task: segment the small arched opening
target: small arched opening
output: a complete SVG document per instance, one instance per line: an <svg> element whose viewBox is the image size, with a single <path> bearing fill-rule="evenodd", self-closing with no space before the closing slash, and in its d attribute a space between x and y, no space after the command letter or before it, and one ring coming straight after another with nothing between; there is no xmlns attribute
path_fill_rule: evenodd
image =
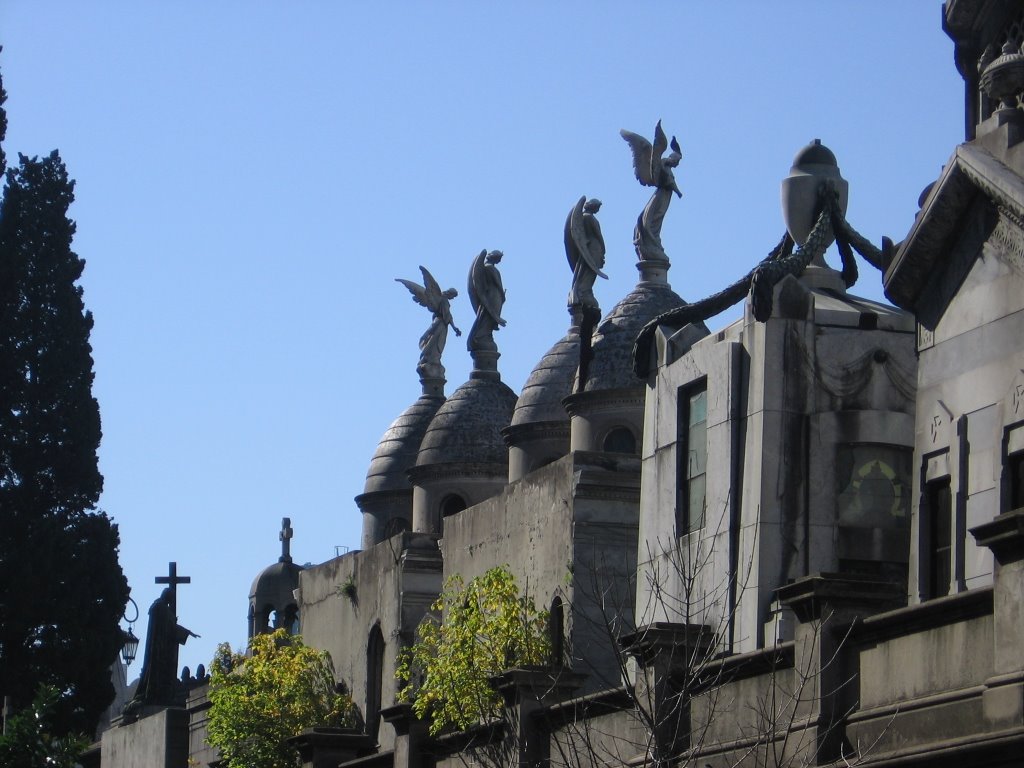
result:
<svg viewBox="0 0 1024 768"><path fill-rule="evenodd" d="M636 438L633 433L628 427L620 426L610 430L605 437L602 446L602 450L606 452L633 455L637 454L637 449Z"/></svg>
<svg viewBox="0 0 1024 768"><path fill-rule="evenodd" d="M558 667L563 666L565 662L564 612L563 604L561 598L556 595L550 605L548 630L551 643L551 665Z"/></svg>
<svg viewBox="0 0 1024 768"><path fill-rule="evenodd" d="M385 650L385 643L379 623L374 625L370 632L367 645L367 669L365 715L366 731L368 735L376 739L378 734L382 701L383 673Z"/></svg>
<svg viewBox="0 0 1024 768"><path fill-rule="evenodd" d="M450 494L443 498L440 505L441 517L447 517L456 514L466 509L468 505L463 497L457 494Z"/></svg>

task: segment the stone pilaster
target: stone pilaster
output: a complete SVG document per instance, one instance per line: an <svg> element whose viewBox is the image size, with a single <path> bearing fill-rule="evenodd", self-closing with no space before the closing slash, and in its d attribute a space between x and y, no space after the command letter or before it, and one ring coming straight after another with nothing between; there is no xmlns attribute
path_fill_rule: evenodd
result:
<svg viewBox="0 0 1024 768"><path fill-rule="evenodd" d="M969 530L979 545L991 548L997 563L994 576L993 595L993 676L985 681L986 689L983 694L983 708L986 719L994 726L1009 728L1024 726L1024 605L1020 602L1024 591L1024 509L1018 509L997 516L991 521Z"/></svg>
<svg viewBox="0 0 1024 768"><path fill-rule="evenodd" d="M807 740L810 759L819 764L829 764L841 756L845 733L845 718L857 706L858 694L859 654L850 636L858 621L877 612L898 607L905 599L903 587L868 577L824 573L802 578L777 590L778 602L793 611L799 621L795 631L794 669L798 679L794 683L794 719L814 731L813 740Z"/></svg>
<svg viewBox="0 0 1024 768"><path fill-rule="evenodd" d="M506 717L518 755L518 765L535 766L547 763L550 736L533 714L544 707L567 699L582 685L586 675L574 672L562 667L533 666L509 669L491 678L491 684L502 697Z"/></svg>
<svg viewBox="0 0 1024 768"><path fill-rule="evenodd" d="M714 652L714 631L706 625L659 622L644 626L619 640L622 646L637 662L638 672L635 687L636 698L646 707L654 724L654 761L656 765L665 765L690 746L690 700L697 682L692 673L703 665Z"/></svg>

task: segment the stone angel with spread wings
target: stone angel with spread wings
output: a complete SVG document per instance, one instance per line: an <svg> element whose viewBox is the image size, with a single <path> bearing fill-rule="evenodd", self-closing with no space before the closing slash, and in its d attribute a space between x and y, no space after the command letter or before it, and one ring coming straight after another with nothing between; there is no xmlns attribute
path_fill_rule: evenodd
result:
<svg viewBox="0 0 1024 768"><path fill-rule="evenodd" d="M660 233L663 221L674 193L681 198L681 193L676 183L673 170L681 160L681 150L674 135L669 143L659 121L656 126L653 145L640 135L621 129L620 134L627 142L632 150L635 175L641 184L657 188L638 219L634 234L634 243L638 257L642 260L659 260L668 262L668 258L662 246ZM662 157L668 147L672 150L668 156Z"/></svg>
<svg viewBox="0 0 1024 768"><path fill-rule="evenodd" d="M496 351L497 347L493 339L493 332L507 323L500 315L505 301L505 293L497 266L504 255L498 249L488 253L484 248L473 261L468 280L468 289L470 301L476 317L468 336L467 346L470 352L483 351Z"/></svg>
<svg viewBox="0 0 1024 768"><path fill-rule="evenodd" d="M608 279L601 269L604 265L606 249L600 225L596 217L602 203L598 199L588 199L584 195L577 202L566 219L564 241L567 259L573 271L573 279L568 301L570 307L576 306L598 308L598 303L593 293L593 286L598 276Z"/></svg>
<svg viewBox="0 0 1024 768"><path fill-rule="evenodd" d="M444 369L441 359L447 338L449 325L458 337L462 333L454 324L449 302L458 295L456 289L452 288L442 291L435 279L425 267L419 266L424 280L423 287L412 281L398 278L395 280L406 286L412 295L414 301L432 312L432 323L419 340L420 356L417 371L421 378L444 378Z"/></svg>

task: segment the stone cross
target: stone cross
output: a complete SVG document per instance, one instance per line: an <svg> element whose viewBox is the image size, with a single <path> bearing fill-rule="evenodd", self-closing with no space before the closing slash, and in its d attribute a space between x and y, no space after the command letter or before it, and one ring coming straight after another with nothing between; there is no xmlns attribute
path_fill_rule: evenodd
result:
<svg viewBox="0 0 1024 768"><path fill-rule="evenodd" d="M179 584L187 584L191 582L191 578L187 576L178 576L177 571L177 563L172 561L168 567L168 576L160 576L155 578L155 584L169 584L171 591L171 596L172 606L176 616L176 586Z"/></svg>
<svg viewBox="0 0 1024 768"><path fill-rule="evenodd" d="M290 549L290 540L293 535L293 530L290 525L290 518L282 518L282 529L278 537L282 543L282 553L280 558L280 562L291 562Z"/></svg>

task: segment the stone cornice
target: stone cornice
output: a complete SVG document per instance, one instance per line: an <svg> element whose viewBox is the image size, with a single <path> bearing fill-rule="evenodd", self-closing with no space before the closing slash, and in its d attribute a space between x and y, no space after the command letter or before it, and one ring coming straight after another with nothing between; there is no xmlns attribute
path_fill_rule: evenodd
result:
<svg viewBox="0 0 1024 768"><path fill-rule="evenodd" d="M528 441L546 439L563 439L568 441L570 433L570 424L568 420L562 421L546 421L507 426L501 430L505 444L510 447L516 446Z"/></svg>
<svg viewBox="0 0 1024 768"><path fill-rule="evenodd" d="M372 512L374 507L378 505L389 505L400 502L404 502L411 499L412 495L412 487L404 489L396 490L376 491L357 495L354 500L361 512Z"/></svg>
<svg viewBox="0 0 1024 768"><path fill-rule="evenodd" d="M415 485L421 485L435 481L449 481L453 479L474 479L507 481L508 475L508 468L507 464L480 462L454 462L428 465L407 470L410 481Z"/></svg>
<svg viewBox="0 0 1024 768"><path fill-rule="evenodd" d="M983 148L970 144L958 146L939 179L928 195L909 234L900 247L884 276L885 292L888 298L902 308L914 310L928 282L934 266L957 242L963 217L980 193L1016 220L1024 219L1024 178Z"/></svg>
<svg viewBox="0 0 1024 768"><path fill-rule="evenodd" d="M578 393L567 396L562 402L570 416L586 415L590 413L627 409L642 409L645 401L645 388L642 383L635 387L622 388Z"/></svg>

